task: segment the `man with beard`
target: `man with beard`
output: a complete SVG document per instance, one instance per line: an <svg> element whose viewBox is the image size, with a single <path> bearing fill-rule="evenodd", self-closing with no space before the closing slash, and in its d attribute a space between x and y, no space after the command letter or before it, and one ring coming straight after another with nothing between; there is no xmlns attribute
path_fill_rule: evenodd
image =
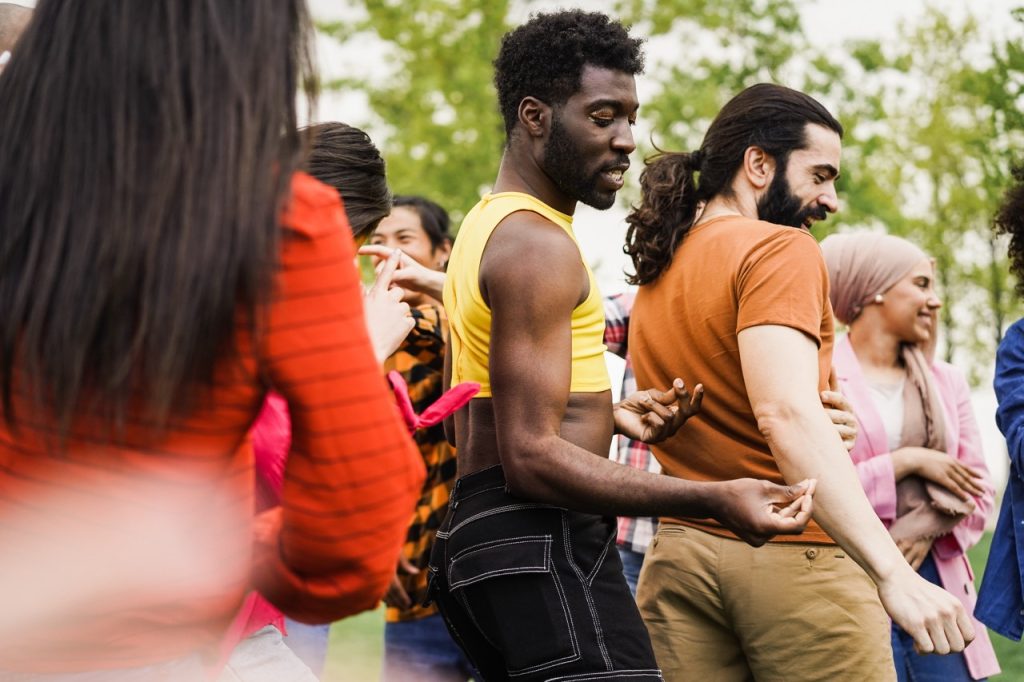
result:
<svg viewBox="0 0 1024 682"><path fill-rule="evenodd" d="M866 498L847 453L820 409L819 394L828 388L834 333L826 267L809 228L839 208L834 184L839 175L842 127L821 104L801 92L763 83L741 92L720 111L697 152L663 154L650 162L641 177L643 201L628 217L627 245L640 287L632 314L629 343L638 382L643 386L669 377L700 378L713 398L686 432L653 447L668 475L707 482L752 475L782 483L812 477L817 480L814 519L801 534L779 538L755 552L715 520L675 514L665 518L645 562L637 598L667 680L895 680L886 612L913 637L921 652L959 652L973 637L972 627L957 599L916 575L891 539ZM893 469L891 457L872 460Z"/></svg>
<svg viewBox="0 0 1024 682"><path fill-rule="evenodd" d="M613 430L650 443L674 433L699 405L677 379L666 392L641 391L613 406L604 358L602 298L572 234L572 215L578 200L599 208L611 207L634 147L631 129L638 107L634 77L642 68L641 43L605 15L577 10L538 15L504 37L494 75L508 140L494 187L466 216L450 258L444 296L451 332L446 372L450 382L479 381L481 393L447 425L456 438L459 476L431 556L431 593L453 635L485 680L594 679L661 680L647 633L623 576L614 544L615 514L711 517L754 545L777 533L801 533L811 513L812 480L787 487L753 479L698 484L620 466L606 459Z"/></svg>

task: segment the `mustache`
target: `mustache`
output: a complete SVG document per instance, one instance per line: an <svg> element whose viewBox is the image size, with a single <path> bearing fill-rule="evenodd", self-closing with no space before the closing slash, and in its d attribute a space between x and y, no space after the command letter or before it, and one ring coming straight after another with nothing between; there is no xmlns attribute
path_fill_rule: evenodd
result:
<svg viewBox="0 0 1024 682"><path fill-rule="evenodd" d="M614 162L604 165L599 172L605 172L611 170L630 166L629 157L622 153Z"/></svg>
<svg viewBox="0 0 1024 682"><path fill-rule="evenodd" d="M811 217L818 221L823 221L827 219L828 215L827 209L823 206L820 205L815 207L806 209L804 213L805 217Z"/></svg>

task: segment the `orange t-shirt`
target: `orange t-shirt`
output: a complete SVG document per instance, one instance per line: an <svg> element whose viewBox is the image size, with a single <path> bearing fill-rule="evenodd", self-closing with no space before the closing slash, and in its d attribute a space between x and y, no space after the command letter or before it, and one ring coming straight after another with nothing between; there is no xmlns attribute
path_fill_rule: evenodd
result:
<svg viewBox="0 0 1024 682"><path fill-rule="evenodd" d="M828 296L828 278L820 247L807 231L736 216L719 217L695 228L684 238L671 264L656 282L640 287L631 316L629 346L639 387L665 387L677 376L691 386L703 382L707 394L699 416L689 421L675 436L652 448L665 473L684 479L714 481L751 477L784 483L775 460L757 426L744 383L737 342L737 332L757 325L782 325L802 331L818 344L819 390L827 389L833 342L833 318ZM801 536L776 536L775 541L834 543L813 520ZM664 521L686 524L712 533L735 537L712 519L669 519Z"/></svg>
<svg viewBox="0 0 1024 682"><path fill-rule="evenodd" d="M260 345L253 344L247 325L240 326L238 359L225 358L216 369L213 388L198 390L191 413L171 420L164 432L154 430L141 413L129 414L121 436L84 417L74 420L64 453L56 452L53 421L15 388L16 431L0 417L0 587L0 671L60 672L143 666L204 651L213 655L246 590L254 586L285 613L306 622L327 622L375 606L391 579L410 515L422 487L425 469L386 385L368 338L351 234L337 192L301 172L293 178L291 199L283 218L280 263ZM280 505L254 519L253 458L249 431L270 386L284 396L291 412L292 438Z"/></svg>

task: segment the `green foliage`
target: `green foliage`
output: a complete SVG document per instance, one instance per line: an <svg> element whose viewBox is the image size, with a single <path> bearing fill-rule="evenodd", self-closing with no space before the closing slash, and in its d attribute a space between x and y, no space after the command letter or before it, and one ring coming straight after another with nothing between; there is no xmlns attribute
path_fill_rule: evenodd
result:
<svg viewBox="0 0 1024 682"><path fill-rule="evenodd" d="M322 32L344 39L365 31L382 40L387 49L382 53L391 73L384 79L376 75L376 68L368 68L369 76L354 75L327 85L336 88L356 88L366 93L371 108L382 125L372 123L366 127L374 139L380 143L388 165L389 182L396 193L414 193L429 196L451 212L455 226L478 199L482 186L495 176L504 138L492 83L492 62L502 36L507 30L508 0L367 0L362 3L367 19L354 27L337 24L319 26Z"/></svg>
<svg viewBox="0 0 1024 682"><path fill-rule="evenodd" d="M635 33L648 36L654 53L659 42L681 47L671 50L672 58L666 62L649 64L648 74L661 85L657 94L642 103L641 114L652 123L657 146L668 149L694 149L698 145L708 124L730 97L749 85L764 81L778 81L786 77L785 68L806 44L801 29L797 2L789 0L622 0L617 5L618 15L633 25Z"/></svg>
<svg viewBox="0 0 1024 682"><path fill-rule="evenodd" d="M1009 169L1024 147L1024 8L999 27L1007 34L998 40L983 32L974 18L955 21L938 9L930 9L914 24L901 27L899 41L858 41L821 50L809 43L800 19L801 0L610 0L617 15L648 39L647 79L656 82L655 92L642 101L641 113L659 148L685 150L697 147L711 119L729 97L753 83L773 80L811 93L836 113L845 126L840 213L815 229L820 238L837 229L884 229L917 242L936 258L943 298L946 351L979 380L1006 325L1022 312L1007 271L1005 244L991 236L991 220L1009 179ZM367 127L387 156L390 179L396 191L424 193L440 201L459 219L495 174L504 139L491 83L492 61L511 15L520 16L537 4L528 0L354 0L365 12L366 20L356 25L323 25L320 30L344 40L365 32L382 41L389 77L354 76L331 85L362 89L378 121Z"/></svg>
<svg viewBox="0 0 1024 682"><path fill-rule="evenodd" d="M1004 246L993 238L989 225L1006 183L1013 152L1021 143L1021 117L1013 95L1014 83L1024 72L1019 47L1014 43L990 45L971 16L958 24L933 7L915 25L902 27L900 39L884 47L875 41L851 45L847 77L833 86L833 95L845 103L841 113L850 133L844 141L845 206L836 224L881 228L909 238L935 257L945 307L943 311L947 359L955 358L979 381L1005 326L1021 309L1011 293Z"/></svg>

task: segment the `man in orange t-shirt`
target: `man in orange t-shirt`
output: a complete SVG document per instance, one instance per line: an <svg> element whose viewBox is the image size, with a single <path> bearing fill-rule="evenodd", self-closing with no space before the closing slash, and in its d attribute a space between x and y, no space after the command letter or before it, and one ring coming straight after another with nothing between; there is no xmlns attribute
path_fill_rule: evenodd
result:
<svg viewBox="0 0 1024 682"><path fill-rule="evenodd" d="M637 597L666 680L689 679L894 679L887 613L913 635L921 651L960 651L974 632L957 600L915 575L867 502L849 458L821 406L821 392L827 390L833 334L827 272L809 227L838 209L835 181L839 174L842 127L823 106L805 94L764 83L745 90L721 109L698 152L660 155L643 173L643 202L629 217L628 245L640 287L633 310L629 341L638 383L657 386L671 376L704 383L708 398L699 417L684 431L652 447L668 475L707 482L754 476L778 482L818 479L814 520L801 535L778 536L762 549L751 548L713 519L665 518L646 559Z"/></svg>

